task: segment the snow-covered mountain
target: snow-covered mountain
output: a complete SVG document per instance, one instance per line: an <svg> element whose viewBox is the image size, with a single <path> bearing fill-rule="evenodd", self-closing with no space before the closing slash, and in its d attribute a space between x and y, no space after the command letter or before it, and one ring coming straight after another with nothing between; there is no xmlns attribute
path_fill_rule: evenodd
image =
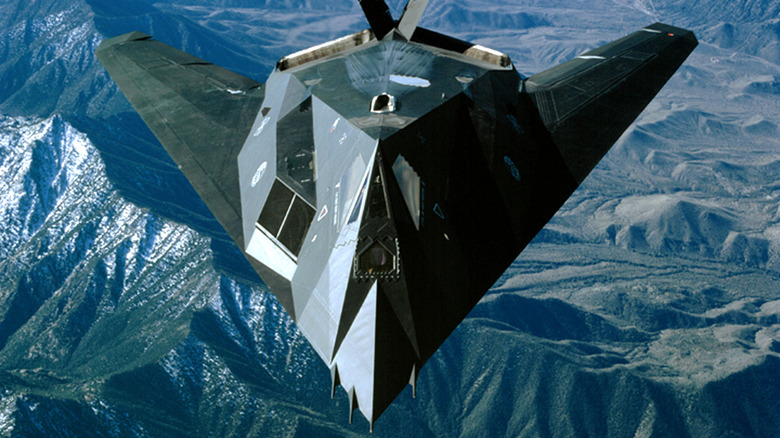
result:
<svg viewBox="0 0 780 438"><path fill-rule="evenodd" d="M431 1L422 25L509 53L519 71L530 75L657 20L694 29L702 44L618 144L422 370L415 400L405 391L374 426L376 436L692 436L780 436L780 32L780 2L764 0L725 3L712 0L521 1ZM0 305L0 433L4 436L354 436L367 433L367 423L347 424L347 399L339 390L331 401L329 373L96 61L92 53L102 39L136 29L262 82L282 55L367 27L356 1L202 1L8 0L0 2ZM397 14L404 1L387 2Z"/></svg>

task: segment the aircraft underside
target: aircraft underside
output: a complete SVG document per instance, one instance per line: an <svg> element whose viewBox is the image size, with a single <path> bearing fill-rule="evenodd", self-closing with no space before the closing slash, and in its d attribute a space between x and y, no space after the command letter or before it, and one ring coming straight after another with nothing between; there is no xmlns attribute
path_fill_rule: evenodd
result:
<svg viewBox="0 0 780 438"><path fill-rule="evenodd" d="M414 386L421 367L582 181L695 47L696 41L691 32L658 23L527 79L520 76L504 54L415 27L425 3L412 0L400 22L390 21L383 1L362 1L371 29L285 57L265 84L257 83L135 33L105 41L98 50L98 57L331 370L334 386L341 384L352 402L372 424L407 384Z"/></svg>

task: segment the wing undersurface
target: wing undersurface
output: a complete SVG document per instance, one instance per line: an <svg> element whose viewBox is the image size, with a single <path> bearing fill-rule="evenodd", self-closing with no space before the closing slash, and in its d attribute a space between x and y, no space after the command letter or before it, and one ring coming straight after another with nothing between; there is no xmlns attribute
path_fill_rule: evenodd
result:
<svg viewBox="0 0 780 438"><path fill-rule="evenodd" d="M221 224L236 242L243 248L243 239L237 157L259 111L264 97L264 85L154 40L139 31L125 35L105 40L96 51L97 57Z"/></svg>
<svg viewBox="0 0 780 438"><path fill-rule="evenodd" d="M538 108L540 116L576 179L581 182L590 171L659 91L697 45L697 41L692 32L660 23L656 23L625 37L583 54L565 63L528 78L525 83L525 88Z"/></svg>

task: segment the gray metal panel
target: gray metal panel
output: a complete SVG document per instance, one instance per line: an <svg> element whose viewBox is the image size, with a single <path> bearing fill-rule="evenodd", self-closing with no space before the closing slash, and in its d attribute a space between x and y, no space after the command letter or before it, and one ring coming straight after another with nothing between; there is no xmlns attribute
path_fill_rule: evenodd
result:
<svg viewBox="0 0 780 438"><path fill-rule="evenodd" d="M247 239L243 250L248 244L248 237L254 233L255 223L259 216L276 176L276 139L277 135L276 122L279 118L286 92L291 76L286 74L278 74L269 76L266 86L267 92L262 106L262 110L256 117L250 133L237 158L239 173L242 212L243 218L242 230Z"/></svg>
<svg viewBox="0 0 780 438"><path fill-rule="evenodd" d="M236 158L248 134L264 97L264 89L261 84L156 41L140 31L103 41L95 54L185 175L217 219L236 242L243 247L243 234L241 230L241 202Z"/></svg>
<svg viewBox="0 0 780 438"><path fill-rule="evenodd" d="M277 140L276 144L277 154L276 162L277 170L277 177L283 181L310 204L315 207L317 201L315 184L317 169L314 163L314 143L312 121L312 108L311 95L277 121Z"/></svg>
<svg viewBox="0 0 780 438"><path fill-rule="evenodd" d="M324 268L323 261L327 260L328 254L336 244L339 234L346 223L345 218L357 194L368 164L371 160L378 142L355 127L314 96L312 103L313 113L312 127L314 134L315 160L317 172L317 195L316 216L309 231L309 235L299 256L299 265L308 267L299 272L295 279L295 284L310 288L314 286Z"/></svg>
<svg viewBox="0 0 780 438"><path fill-rule="evenodd" d="M400 19L397 27L399 31L407 40L411 40L428 3L428 0L409 0Z"/></svg>
<svg viewBox="0 0 780 438"><path fill-rule="evenodd" d="M295 299L299 325L304 332L311 335L310 340L324 360L331 361L333 341L354 253L358 224L348 224L346 220L357 199L377 147L377 140L368 136L316 97L312 101L315 154L317 173L317 213L309 231L298 259L299 268L293 280L293 295Z"/></svg>
<svg viewBox="0 0 780 438"><path fill-rule="evenodd" d="M480 61L460 53L414 43L409 43L396 33L379 42L366 44L340 57L319 60L285 71L294 75L303 83L312 83L311 92L345 118L374 138L386 138L463 91L464 87L463 78L477 78L491 70L511 70ZM373 114L369 110L372 99L383 92L396 97L397 111L385 114Z"/></svg>
<svg viewBox="0 0 780 438"><path fill-rule="evenodd" d="M377 326L377 285L375 281L370 287L362 304L355 317L353 325L344 342L344 348L340 349L336 354L333 361L339 372L342 387L355 398L361 412L372 424L379 414L375 414L374 395L377 339L377 332L382 329Z"/></svg>

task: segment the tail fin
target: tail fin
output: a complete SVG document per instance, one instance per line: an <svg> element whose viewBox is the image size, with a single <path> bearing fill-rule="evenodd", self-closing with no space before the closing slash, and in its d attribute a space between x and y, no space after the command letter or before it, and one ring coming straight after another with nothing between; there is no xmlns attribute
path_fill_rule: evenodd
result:
<svg viewBox="0 0 780 438"><path fill-rule="evenodd" d="M413 34L416 29L424 11L428 3L428 0L409 0L404 10L404 12L397 26L399 31L407 40L411 40Z"/></svg>
<svg viewBox="0 0 780 438"><path fill-rule="evenodd" d="M387 5L384 0L358 0L370 25L373 32L377 39L381 39L389 33L395 28L395 23Z"/></svg>
<svg viewBox="0 0 780 438"><path fill-rule="evenodd" d="M398 22L394 20L387 5L384 0L358 0L361 6L374 34L377 39L381 39L393 30L397 28L400 34L409 41L416 29L424 11L428 3L428 0L409 0L404 9L403 15Z"/></svg>

